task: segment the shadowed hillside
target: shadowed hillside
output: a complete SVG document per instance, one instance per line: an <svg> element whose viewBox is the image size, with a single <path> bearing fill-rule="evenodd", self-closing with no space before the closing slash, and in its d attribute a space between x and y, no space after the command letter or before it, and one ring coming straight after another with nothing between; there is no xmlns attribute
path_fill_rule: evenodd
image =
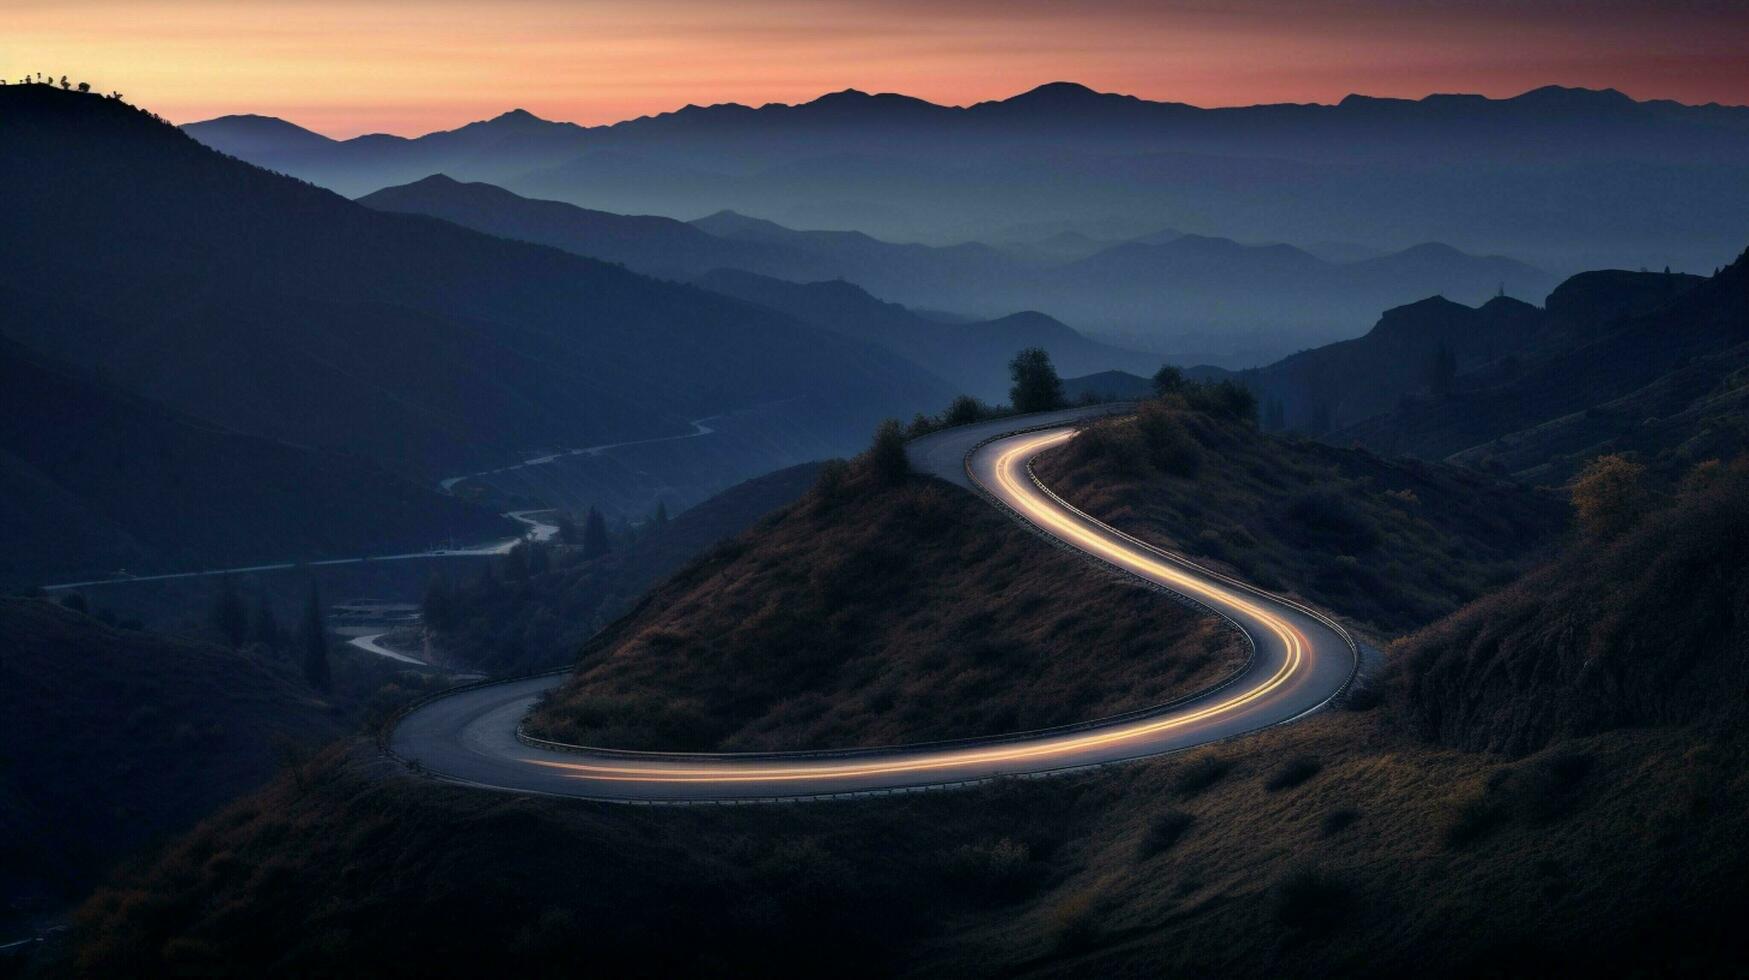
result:
<svg viewBox="0 0 1749 980"><path fill-rule="evenodd" d="M1331 440L1358 441L1384 452L1446 457L1541 480L1563 480L1593 455L1632 449L1674 471L1710 456L1731 456L1742 449L1742 369L1749 364L1749 259L1741 259L1705 281L1668 274L1607 272L1576 276L1551 295L1532 342L1514 354L1494 359L1451 377L1441 393L1404 400L1396 409L1330 433Z"/></svg>
<svg viewBox="0 0 1749 980"><path fill-rule="evenodd" d="M1619 538L1578 541L1560 560L1455 615L1402 641L1397 652L1397 696L1419 732L1446 745L1522 753L1539 749L1555 739L1626 726L1696 725L1740 730L1749 682L1749 593L1742 573L1749 555L1749 461L1702 464L1675 495ZM1610 505L1633 506L1626 498Z"/></svg>
<svg viewBox="0 0 1749 980"><path fill-rule="evenodd" d="M759 750L864 745L994 734L1081 721L1163 702L1208 686L1235 670L1244 658L1237 637L1170 600L1095 571L1034 538L969 493L918 476L888 487L869 474L844 475L837 468L795 505L702 557L650 594L640 608L589 645L572 679L540 708L530 725L546 738L625 748Z"/></svg>
<svg viewBox="0 0 1749 980"><path fill-rule="evenodd" d="M1245 418L1188 407L1182 395L1143 403L1139 417L1100 422L1035 463L1038 476L1078 507L1107 522L1200 559L1210 560L1265 588L1286 590L1388 636L1431 621L1516 576L1563 525L1566 505L1552 495L1523 490L1459 468L1412 461L1388 461L1368 452L1264 434Z"/></svg>
<svg viewBox="0 0 1749 980"><path fill-rule="evenodd" d="M8 897L38 895L60 902L77 898L120 858L169 834L182 832L201 817L271 778L291 743L321 744L341 733L342 725L289 668L205 643L110 627L91 617L41 600L0 598L0 806L0 890Z"/></svg>
<svg viewBox="0 0 1749 980"><path fill-rule="evenodd" d="M136 574L422 550L445 538L476 541L510 538L517 524L382 471L371 462L224 430L115 389L0 337L0 499L0 586L22 587L109 576L124 568Z"/></svg>
<svg viewBox="0 0 1749 980"><path fill-rule="evenodd" d="M531 448L584 446L688 431L687 419L791 398L820 455L865 432L878 417L946 400L944 386L899 358L769 313L547 248L497 239L428 218L385 214L221 155L120 101L33 86L10 86L0 93L7 152L0 155L0 197L15 233L32 242L0 264L0 282L27 304L6 326L13 339L79 365L101 368L116 384L230 428L307 445L345 449L432 480L520 457Z"/></svg>

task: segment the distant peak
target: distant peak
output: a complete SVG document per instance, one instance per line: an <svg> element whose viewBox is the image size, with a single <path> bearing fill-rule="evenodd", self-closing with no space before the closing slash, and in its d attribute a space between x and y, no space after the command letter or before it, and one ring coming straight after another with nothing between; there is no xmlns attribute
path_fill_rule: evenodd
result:
<svg viewBox="0 0 1749 980"><path fill-rule="evenodd" d="M519 108L515 108L499 115L491 120L495 122L502 121L523 121L527 120L542 121L536 116L525 109Z"/></svg>
<svg viewBox="0 0 1749 980"><path fill-rule="evenodd" d="M1580 106L1612 106L1634 104L1632 98L1614 88L1594 89L1548 85L1528 91L1509 100L1513 102L1547 105Z"/></svg>
<svg viewBox="0 0 1749 980"><path fill-rule="evenodd" d="M1066 81L1056 81L1040 85L1014 98L1068 98L1097 97L1102 94L1083 84Z"/></svg>
<svg viewBox="0 0 1749 980"><path fill-rule="evenodd" d="M443 186L448 187L459 186L460 182L443 173L435 173L406 185L411 187L428 186Z"/></svg>

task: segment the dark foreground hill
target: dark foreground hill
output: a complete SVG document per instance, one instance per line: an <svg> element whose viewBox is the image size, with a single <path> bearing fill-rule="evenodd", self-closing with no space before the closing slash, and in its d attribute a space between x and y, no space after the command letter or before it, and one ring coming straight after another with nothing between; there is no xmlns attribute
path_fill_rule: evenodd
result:
<svg viewBox="0 0 1749 980"><path fill-rule="evenodd" d="M951 392L900 358L770 313L548 248L497 239L431 219L375 211L309 185L229 159L123 102L36 86L8 86L0 94L0 202L20 243L0 266L0 284L23 299L6 327L15 340L79 365L100 368L116 384L229 428L311 446L340 448L431 479L523 458L528 449L577 447L688 431L686 420L751 406L787 401L819 455L867 432L876 418L942 402Z"/></svg>
<svg viewBox="0 0 1749 980"><path fill-rule="evenodd" d="M1399 691L1405 712L1426 737L1466 748L1528 753L1559 739L1621 727L1689 725L1740 730L1749 683L1749 594L1743 569L1749 564L1749 461L1706 464L1696 469L1668 502L1641 501L1650 511L1620 538L1581 540L1559 561L1404 641L1397 653Z"/></svg>
<svg viewBox="0 0 1749 980"><path fill-rule="evenodd" d="M168 834L179 833L216 808L268 780L292 744L319 744L341 733L341 725L290 670L208 644L105 626L92 617L37 599L0 599L0 886L8 900L35 895L56 904L77 898L120 858Z"/></svg>
<svg viewBox="0 0 1749 980"><path fill-rule="evenodd" d="M1501 697L1559 716L1579 699L1621 700L1609 683L1569 685L1589 607L1504 625L1514 651L1499 663L1478 643L1475 667L1500 681L1407 688L1367 711L1367 699L1203 752L1077 774L897 799L780 807L648 808L598 806L489 794L386 773L372 746L329 754L239 803L100 893L81 914L70 965L89 975L238 972L274 975L572 970L581 955L608 972L662 974L744 970L769 975L875 975L1468 976L1546 973L1733 975L1745 949L1736 910L1748 896L1749 783L1740 674L1718 669L1739 660L1743 564L1681 547L1676 557L1691 573L1652 576L1632 591L1632 610L1713 608L1705 649L1655 642L1608 653L1606 675L1644 682L1668 711L1599 714L1584 729L1550 725L1547 746L1515 759L1423 739L1412 720L1431 710L1481 745L1522 722L1483 707ZM766 592L769 612L734 620L740 686L843 709L869 727L895 723L908 704L866 705L834 674L772 671L771 661L793 662L795 609L848 570L838 549L797 549ZM682 671L642 668L640 659L685 668L654 631L625 645L621 696L663 702L696 690ZM995 574L954 581L955 596L1013 614L1011 584L1030 575L1037 546L1018 553ZM688 649L708 650L726 609L702 598L672 607L663 624ZM1576 591L1603 589L1625 571L1581 553L1562 561ZM957 710L974 714L1015 693L1002 682L956 690ZM1078 665L1087 686L1125 677L1123 662L1095 657ZM1474 618L1496 623L1485 604L1429 631L1431 650ZM854 537L871 512L854 504L820 532ZM1723 485L1707 506L1741 510L1742 488ZM767 702L758 696L723 717L756 720ZM1599 640L1639 635L1605 623L1588 635ZM1108 616L1103 605L1081 607L1093 629ZM739 568L760 549L756 541L727 562ZM1509 691L1503 674L1530 669ZM713 566L683 571L676 588ZM990 546L968 541L970 561Z"/></svg>
<svg viewBox="0 0 1749 980"><path fill-rule="evenodd" d="M421 550L444 538L480 541L513 536L513 522L387 473L371 462L225 430L121 391L0 337L0 500L0 586L20 587L113 576L119 568L140 574Z"/></svg>

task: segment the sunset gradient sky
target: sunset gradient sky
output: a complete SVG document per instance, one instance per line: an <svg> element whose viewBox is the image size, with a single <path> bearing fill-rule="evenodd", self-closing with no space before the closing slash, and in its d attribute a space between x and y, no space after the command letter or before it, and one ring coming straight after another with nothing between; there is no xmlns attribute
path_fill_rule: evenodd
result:
<svg viewBox="0 0 1749 980"><path fill-rule="evenodd" d="M86 80L181 122L241 111L278 115L337 137L375 131L417 134L523 107L546 117L596 124L701 102L800 102L845 87L905 93L953 105L1005 97L1047 81L1075 80L1103 90L1211 106L1280 101L1334 101L1351 92L1415 97L1442 90L1508 95L1547 83L1619 88L1636 97L1749 104L1749 3L1744 0L1301 0L1114 0L1080 3L1044 0L640 0L424 0L0 0L0 70L10 79L35 70Z"/></svg>

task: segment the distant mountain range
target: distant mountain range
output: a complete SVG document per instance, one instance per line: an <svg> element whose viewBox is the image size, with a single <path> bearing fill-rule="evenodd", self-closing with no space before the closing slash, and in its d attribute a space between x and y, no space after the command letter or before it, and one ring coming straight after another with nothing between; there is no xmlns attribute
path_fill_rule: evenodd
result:
<svg viewBox="0 0 1749 980"><path fill-rule="evenodd" d="M374 208L431 215L494 234L560 247L576 253L623 263L637 271L685 280L722 267L798 282L844 279L882 298L920 308L952 310L987 320L1028 308L1183 359L1243 364L1351 334L1380 310L1435 293L1475 303L1500 291L1539 299L1557 280L1512 258L1471 256L1437 243L1353 261L1332 261L1288 245L1251 245L1164 229L1113 245L1063 231L1045 238L1034 248L966 243L949 246L889 243L855 231L802 231L727 210L687 223L654 216L625 216L521 197L496 186L435 175L410 184L384 189L359 199ZM1089 370L1134 366L1134 359L1110 357L1077 364ZM939 357L921 361L947 378ZM1240 351L1233 337L1252 346Z"/></svg>
<svg viewBox="0 0 1749 980"><path fill-rule="evenodd" d="M998 232L1024 222L1100 237L1111 215L1123 215L1136 235L1158 226L1255 241L1360 242L1386 251L1439 240L1471 252L1512 254L1555 271L1635 264L1707 272L1735 252L1749 202L1749 108L1634 100L1619 92L1547 87L1507 99L1445 94L1412 101L1352 96L1335 105L1271 105L1212 109L1132 98L1058 82L1003 100L961 108L847 89L800 105L713 105L592 127L543 120L519 110L454 130L413 138L377 135L335 141L274 119L236 115L188 125L187 131L215 148L355 196L439 173L604 210L688 218L729 209L803 227L862 230L893 241L998 241Z"/></svg>

